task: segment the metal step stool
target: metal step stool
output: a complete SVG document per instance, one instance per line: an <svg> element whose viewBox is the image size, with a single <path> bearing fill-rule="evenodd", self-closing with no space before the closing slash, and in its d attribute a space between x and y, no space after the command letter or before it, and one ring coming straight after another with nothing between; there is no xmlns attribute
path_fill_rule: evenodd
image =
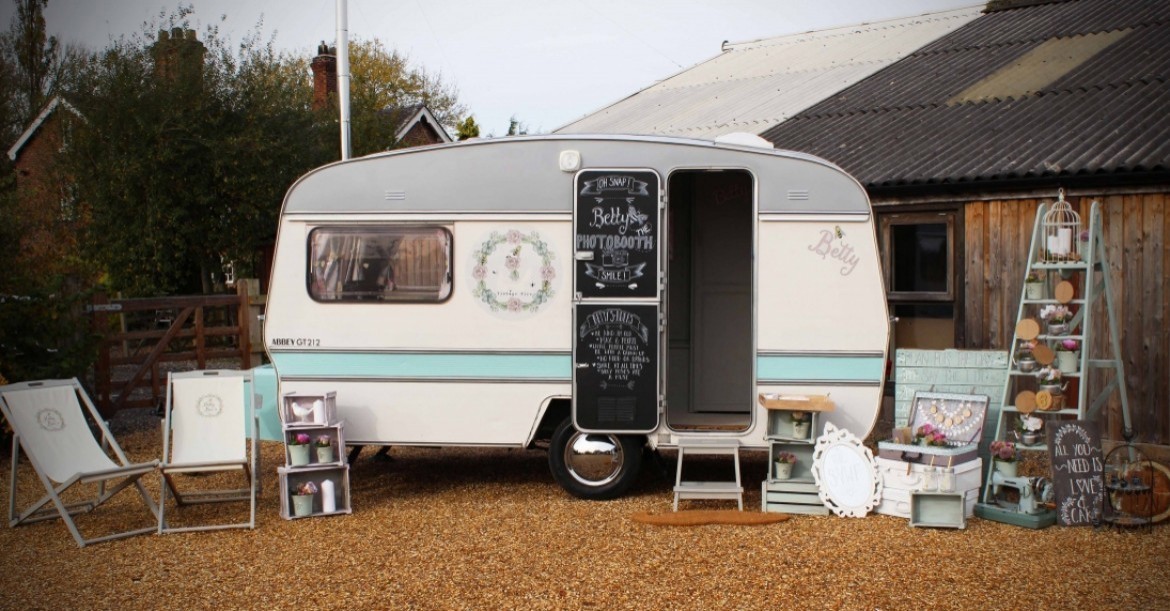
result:
<svg viewBox="0 0 1170 611"><path fill-rule="evenodd" d="M680 437L678 444L676 483L674 489L674 511L678 510L679 499L725 499L737 501L739 510L743 511L743 488L741 483L739 453L740 444L738 439L702 437ZM734 463L735 481L682 481L683 462L687 455L732 455Z"/></svg>

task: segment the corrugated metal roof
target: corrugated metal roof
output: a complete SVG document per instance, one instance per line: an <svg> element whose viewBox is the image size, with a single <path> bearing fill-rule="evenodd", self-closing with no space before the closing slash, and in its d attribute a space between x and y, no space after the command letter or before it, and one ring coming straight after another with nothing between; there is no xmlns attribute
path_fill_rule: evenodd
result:
<svg viewBox="0 0 1170 611"><path fill-rule="evenodd" d="M992 12L939 39L879 73L810 108L762 135L780 147L816 154L842 166L871 189L909 185L944 185L1038 178L1059 180L1087 176L1149 173L1170 176L1170 114L1165 110L1170 97L1170 3L1165 0L1070 0L1065 2L1009 8Z"/></svg>
<svg viewBox="0 0 1170 611"><path fill-rule="evenodd" d="M795 114L890 65L919 48L979 17L981 6L919 16L727 45L721 54L555 131L559 133L612 133L655 134L710 138L738 130L759 134Z"/></svg>

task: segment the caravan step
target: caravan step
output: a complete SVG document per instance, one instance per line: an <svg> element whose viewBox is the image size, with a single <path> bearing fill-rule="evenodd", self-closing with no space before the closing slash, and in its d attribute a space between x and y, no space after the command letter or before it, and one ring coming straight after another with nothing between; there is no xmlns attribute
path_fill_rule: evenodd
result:
<svg viewBox="0 0 1170 611"><path fill-rule="evenodd" d="M674 510L677 511L679 499L689 499L736 500L741 511L743 507L743 490L741 482L739 454L740 442L735 438L701 437L680 437L678 441L678 451L676 475L676 483L674 487ZM689 455L732 455L734 466L734 481L683 481L682 476L684 459Z"/></svg>

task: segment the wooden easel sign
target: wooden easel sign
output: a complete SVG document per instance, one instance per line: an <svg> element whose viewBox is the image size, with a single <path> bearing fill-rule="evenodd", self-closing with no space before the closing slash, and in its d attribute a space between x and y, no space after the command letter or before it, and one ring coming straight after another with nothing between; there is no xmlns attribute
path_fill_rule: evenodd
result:
<svg viewBox="0 0 1170 611"><path fill-rule="evenodd" d="M1102 503L1104 499L1103 460L1098 425L1094 422L1078 420L1062 422L1049 427L1048 438L1049 453L1054 477L1054 488L1058 523L1063 526L1096 525L1101 521Z"/></svg>

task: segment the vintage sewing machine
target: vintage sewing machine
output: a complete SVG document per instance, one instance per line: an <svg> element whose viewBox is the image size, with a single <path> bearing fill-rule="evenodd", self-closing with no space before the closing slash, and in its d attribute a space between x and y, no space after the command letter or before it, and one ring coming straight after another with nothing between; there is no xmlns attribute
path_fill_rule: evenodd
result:
<svg viewBox="0 0 1170 611"><path fill-rule="evenodd" d="M997 505L1002 508L1016 511L1020 513L1033 515L1042 513L1047 510L1046 504L1054 501L1054 488L1051 480L1045 477L1007 477L997 471L993 473L992 480ZM1015 489L1015 495L1009 495L1005 489ZM1014 496L1019 498L1014 504L1010 500Z"/></svg>

